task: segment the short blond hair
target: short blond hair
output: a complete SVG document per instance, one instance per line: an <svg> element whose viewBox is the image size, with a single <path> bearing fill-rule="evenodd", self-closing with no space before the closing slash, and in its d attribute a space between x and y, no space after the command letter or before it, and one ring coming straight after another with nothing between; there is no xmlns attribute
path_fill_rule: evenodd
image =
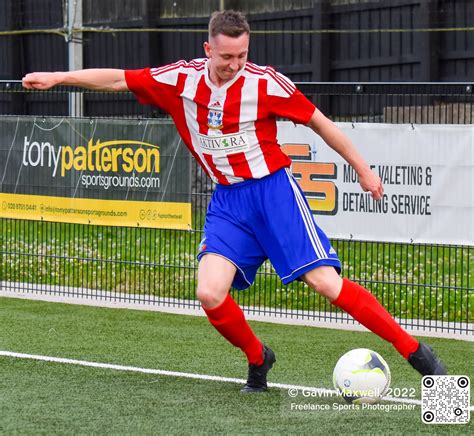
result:
<svg viewBox="0 0 474 436"><path fill-rule="evenodd" d="M250 34L250 28L245 16L241 12L232 10L226 10L224 11L217 11L212 14L209 23L209 38L211 38L221 34L231 37L238 37L245 33Z"/></svg>

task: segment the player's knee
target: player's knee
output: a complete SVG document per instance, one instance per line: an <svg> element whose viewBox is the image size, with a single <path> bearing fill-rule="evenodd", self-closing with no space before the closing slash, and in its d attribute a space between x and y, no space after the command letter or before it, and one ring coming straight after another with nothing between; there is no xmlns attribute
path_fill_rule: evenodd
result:
<svg viewBox="0 0 474 436"><path fill-rule="evenodd" d="M333 267L319 267L305 274L303 278L305 283L317 292L328 299L333 300L337 298L340 292L342 285L342 280Z"/></svg>
<svg viewBox="0 0 474 436"><path fill-rule="evenodd" d="M202 286L198 285L196 292L196 295L198 299L205 308L213 308L218 306L224 301L226 294L218 291L207 286Z"/></svg>

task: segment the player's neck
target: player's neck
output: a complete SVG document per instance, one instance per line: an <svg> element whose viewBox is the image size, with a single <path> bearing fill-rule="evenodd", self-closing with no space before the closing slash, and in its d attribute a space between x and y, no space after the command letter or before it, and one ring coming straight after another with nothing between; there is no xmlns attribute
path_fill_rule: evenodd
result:
<svg viewBox="0 0 474 436"><path fill-rule="evenodd" d="M211 69L209 69L209 79L213 85L214 85L218 88L220 88L222 87L230 81L231 80L226 80L222 79Z"/></svg>

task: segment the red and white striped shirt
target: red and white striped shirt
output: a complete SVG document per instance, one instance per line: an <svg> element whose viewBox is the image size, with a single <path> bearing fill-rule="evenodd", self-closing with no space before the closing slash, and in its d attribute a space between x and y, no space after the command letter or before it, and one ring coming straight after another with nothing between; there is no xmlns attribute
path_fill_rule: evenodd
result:
<svg viewBox="0 0 474 436"><path fill-rule="evenodd" d="M233 79L221 87L216 86L209 80L208 59L195 59L188 62L183 60L158 68L149 68L138 70L126 70L125 75L128 87L137 97L140 103L159 106L171 115L181 137L191 152L214 182L226 185L237 183L244 180L261 178L291 164L291 160L282 152L277 141L276 117L284 117L296 123L307 124L316 108L295 86L290 80L270 67L262 67L249 62L239 71Z"/></svg>

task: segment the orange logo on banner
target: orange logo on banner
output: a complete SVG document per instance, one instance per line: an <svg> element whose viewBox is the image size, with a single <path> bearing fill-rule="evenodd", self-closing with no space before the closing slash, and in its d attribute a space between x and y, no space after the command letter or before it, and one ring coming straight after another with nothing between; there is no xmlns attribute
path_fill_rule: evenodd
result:
<svg viewBox="0 0 474 436"><path fill-rule="evenodd" d="M337 179L337 166L333 163L311 162L311 149L309 144L283 144L281 148L283 152L289 156L293 161L292 170L295 177L306 196L312 211L317 214L330 215L336 215L338 206L338 192L336 184L332 180Z"/></svg>

